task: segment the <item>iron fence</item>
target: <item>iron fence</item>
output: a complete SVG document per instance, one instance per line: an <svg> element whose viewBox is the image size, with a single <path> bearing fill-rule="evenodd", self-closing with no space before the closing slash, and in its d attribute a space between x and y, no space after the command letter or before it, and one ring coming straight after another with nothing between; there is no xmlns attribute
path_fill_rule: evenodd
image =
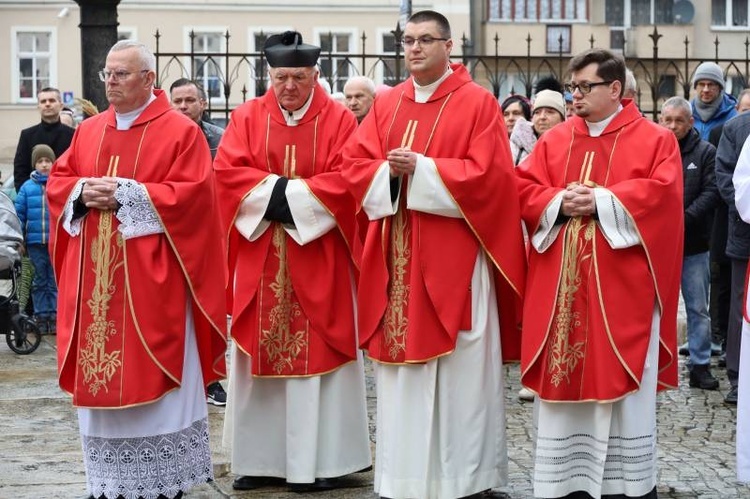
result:
<svg viewBox="0 0 750 499"><path fill-rule="evenodd" d="M231 47L232 37L229 32L224 32L224 50L217 52L195 51L195 32L190 33L190 52L162 52L160 48L161 34L157 31L155 35L157 66L157 86L175 79L183 77L205 82L210 96L208 113L228 121L229 113L239 103L234 94L240 93L239 102L264 94L267 88L266 62L262 52L234 52ZM518 87L509 88L510 92L531 96L534 84L540 77L551 76L564 82L570 55L563 52L563 37L559 37L559 49L556 54L532 55L532 38L530 34L525 38L526 55L503 53L500 48L500 37L495 33L493 54L471 54L473 48L470 41L464 35L460 40L462 55L454 56L453 61L464 63L476 82L488 88L498 99L502 99L501 90L511 74ZM652 57L627 58L627 65L634 73L639 84L636 100L642 111L656 120L661 102L674 95L681 95L689 99L691 88L690 82L697 66L705 60L689 57L691 41L686 35L684 42L684 58L664 58L659 55L660 34L656 25L649 36L652 41ZM350 76L365 75L380 83L392 86L404 80L408 75L404 67L400 41L402 33L398 26L392 32L393 50L378 54L366 52L367 35L361 35L361 50L357 53L334 52L332 46L322 51L319 60L320 76L335 90ZM728 80L732 81L734 95L747 86L750 74L750 37L746 37L744 60L720 58L721 44L718 36L714 40L715 51L713 61L721 65ZM590 47L598 46L593 34L588 40ZM261 45L266 36L261 33L255 44Z"/></svg>

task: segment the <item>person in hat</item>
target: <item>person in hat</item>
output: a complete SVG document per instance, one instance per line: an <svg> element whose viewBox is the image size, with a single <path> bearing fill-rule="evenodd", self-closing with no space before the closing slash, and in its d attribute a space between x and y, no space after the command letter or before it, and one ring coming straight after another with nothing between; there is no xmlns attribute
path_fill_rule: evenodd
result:
<svg viewBox="0 0 750 499"><path fill-rule="evenodd" d="M324 490L342 485L338 478L371 466L366 407L363 358L357 347L354 294L355 261L359 258L354 203L341 178L341 147L358 126L355 116L343 105L330 97L318 82L317 61L321 48L304 43L299 32L290 31L269 37L264 47L271 87L264 96L244 103L233 112L214 163L228 244L233 345L224 441L231 449L232 472L239 475L233 483L234 489L245 490L277 484L298 492Z"/></svg>
<svg viewBox="0 0 750 499"><path fill-rule="evenodd" d="M381 496L394 499L479 497L507 482L507 456L502 362L516 359L521 334L514 313L523 293L525 260L517 191L507 138L495 96L474 82L465 66L449 61L454 44L448 19L436 11L416 11L406 22L402 40L405 66L412 76L375 101L369 115L344 149L345 176L356 199L370 220L365 240L358 291L360 344L376 363L377 426L374 491Z"/></svg>
<svg viewBox="0 0 750 499"><path fill-rule="evenodd" d="M694 126L699 133L701 140L709 140L709 134L713 128L722 124L737 115L736 100L733 96L724 92L725 80L724 74L720 66L713 62L708 61L702 63L697 67L692 79L692 86L696 91L696 95L691 102Z"/></svg>
<svg viewBox="0 0 750 499"><path fill-rule="evenodd" d="M21 187L15 200L15 208L23 229L25 247L34 267L34 274L31 290L35 320L43 331L54 332L57 303L57 288L48 252L49 230L49 210L45 194L47 180L52 166L56 158L54 151L45 144L38 144L32 148L31 163L35 168L30 177Z"/></svg>
<svg viewBox="0 0 750 499"><path fill-rule="evenodd" d="M50 250L59 288L57 332L59 383L77 408L89 498L115 499L119 497L175 499L191 488L213 479L205 386L225 377L226 321L224 251L209 148L199 128L186 117L172 111L165 91L154 88L156 58L146 46L134 40L123 40L112 45L100 74L111 107L80 123L69 150L57 160L47 183L51 230Z"/></svg>
<svg viewBox="0 0 750 499"><path fill-rule="evenodd" d="M520 120L516 122L510 137L510 147L514 164L517 165L530 154L539 137L549 129L565 120L566 112L566 107L563 95L559 92L552 90L545 89L538 92L533 102L533 109L531 121Z"/></svg>

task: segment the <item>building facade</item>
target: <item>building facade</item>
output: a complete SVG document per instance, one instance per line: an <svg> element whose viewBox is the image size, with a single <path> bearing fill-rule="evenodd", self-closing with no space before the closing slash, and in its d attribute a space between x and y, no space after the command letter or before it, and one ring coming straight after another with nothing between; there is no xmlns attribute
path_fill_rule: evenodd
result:
<svg viewBox="0 0 750 499"><path fill-rule="evenodd" d="M727 89L735 93L747 82L748 51L747 36L750 25L749 0L446 0L430 2L412 1L414 11L430 8L444 13L452 23L456 59L470 65L475 78L501 98L512 91L529 94L535 79L549 73L563 79L568 57L593 45L622 51L644 90L642 106L655 108L661 99L690 90L685 85L700 60L718 60L729 76ZM201 81L209 94L213 112L225 117L231 108L263 91L265 67L258 51L267 35L292 28L301 32L306 42L322 46L321 71L336 92L350 76L365 73L379 83L392 84L403 78L397 27L402 0L296 0L287 3L276 0L233 1L211 0L122 0L118 8L118 37L142 40L158 53L158 81L163 88L184 75ZM78 5L74 2L37 0L16 1L0 0L0 29L8 35L0 45L0 64L7 76L0 80L0 163L12 160L20 130L37 122L36 92L47 85L59 88L71 105L81 96L82 78ZM658 46L658 60L654 59L654 45Z"/></svg>

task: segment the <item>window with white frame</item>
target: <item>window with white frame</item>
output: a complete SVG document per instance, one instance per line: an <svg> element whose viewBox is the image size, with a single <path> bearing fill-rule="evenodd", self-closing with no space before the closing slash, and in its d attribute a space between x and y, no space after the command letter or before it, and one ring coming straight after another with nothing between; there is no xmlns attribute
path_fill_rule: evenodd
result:
<svg viewBox="0 0 750 499"><path fill-rule="evenodd" d="M350 65L349 54L352 54L355 41L355 35L353 31L323 31L321 30L317 32L318 42L321 49L319 64L321 71L321 77L330 83L332 82L331 89L332 92L342 92L345 84L348 79L352 74L352 69Z"/></svg>
<svg viewBox="0 0 750 499"><path fill-rule="evenodd" d="M36 102L38 92L43 88L56 85L54 47L56 40L54 29L32 28L19 28L12 31L14 45L13 63L12 100L19 103Z"/></svg>
<svg viewBox="0 0 750 499"><path fill-rule="evenodd" d="M264 57L262 60L259 54L250 61L248 95L250 98L263 95L268 88L267 61ZM249 51L260 54L268 37L294 29L289 26L256 26L248 28L249 44Z"/></svg>
<svg viewBox="0 0 750 499"><path fill-rule="evenodd" d="M554 21L586 21L588 17L587 4L586 0L489 0L489 20L518 21L528 21L532 22L549 20Z"/></svg>
<svg viewBox="0 0 750 499"><path fill-rule="evenodd" d="M224 59L223 54L226 47L225 28L192 28L192 37L188 31L188 44L192 43L191 51L194 55L188 67L191 72L191 77L200 83L209 99L213 101L221 101L224 97L223 85L224 81Z"/></svg>
<svg viewBox="0 0 750 499"><path fill-rule="evenodd" d="M674 5L680 0L606 0L605 7L605 22L611 27L629 27L642 25L663 24L673 24L676 22Z"/></svg>
<svg viewBox="0 0 750 499"><path fill-rule="evenodd" d="M400 82L396 77L396 44L401 42L396 40L395 36L392 31L386 30L380 31L380 38L381 48L380 52L383 56L382 60L378 61L378 74L382 83L390 86L394 86ZM403 80L406 70L401 61L400 71L400 75Z"/></svg>
<svg viewBox="0 0 750 499"><path fill-rule="evenodd" d="M748 7L749 2L746 0L712 0L711 4L712 12L712 25L719 27L747 27L750 25L749 18L750 11Z"/></svg>

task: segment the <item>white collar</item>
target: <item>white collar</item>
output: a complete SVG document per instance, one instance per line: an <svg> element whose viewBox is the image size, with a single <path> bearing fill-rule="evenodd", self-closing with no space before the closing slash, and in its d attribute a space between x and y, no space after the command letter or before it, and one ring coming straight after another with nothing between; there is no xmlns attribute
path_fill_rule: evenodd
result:
<svg viewBox="0 0 750 499"><path fill-rule="evenodd" d="M415 90L415 101L418 103L422 103L426 102L437 89L442 82L446 79L453 73L452 69L448 66L445 73L436 81L427 85L422 86L417 83L415 79L413 79L413 82Z"/></svg>
<svg viewBox="0 0 750 499"><path fill-rule="evenodd" d="M133 123L146 108L152 102L157 98L152 92L149 99L145 104L138 108L130 112L122 113L115 112L117 125L117 130L129 130Z"/></svg>
<svg viewBox="0 0 750 499"><path fill-rule="evenodd" d="M622 104L619 104L615 112L608 117L598 122L592 122L586 121L590 136L595 137L600 136L612 120L621 112L623 108Z"/></svg>
<svg viewBox="0 0 750 499"><path fill-rule="evenodd" d="M279 107L283 115L288 126L297 126L311 106L315 89L313 89L304 105L300 108L294 111L290 111L282 107L279 102Z"/></svg>

